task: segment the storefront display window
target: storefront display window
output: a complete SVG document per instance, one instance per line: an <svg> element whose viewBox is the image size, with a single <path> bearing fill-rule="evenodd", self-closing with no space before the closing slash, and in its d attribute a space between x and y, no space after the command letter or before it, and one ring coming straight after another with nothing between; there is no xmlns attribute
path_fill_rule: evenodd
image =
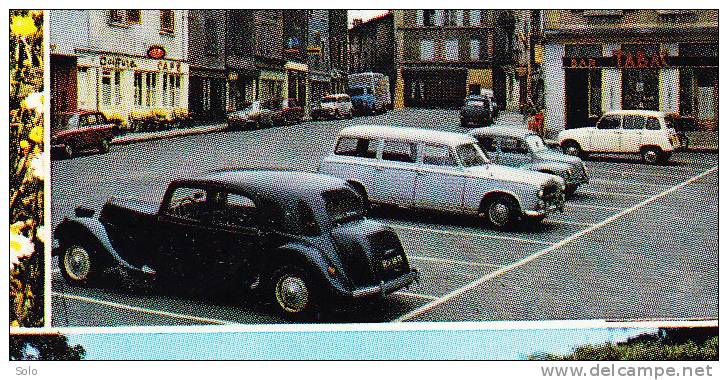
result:
<svg viewBox="0 0 728 380"><path fill-rule="evenodd" d="M711 123L715 121L717 112L718 76L718 71L716 67L685 67L680 69L680 114L684 116L691 116L704 123ZM696 43L692 44L679 44L679 55L685 57L718 57L718 44Z"/></svg>
<svg viewBox="0 0 728 380"><path fill-rule="evenodd" d="M102 103L107 106L120 105L121 101L121 72L117 70L112 70L104 69L102 72L102 78L101 82L102 88Z"/></svg>
<svg viewBox="0 0 728 380"><path fill-rule="evenodd" d="M651 68L624 68L622 74L622 109L630 109L659 110L659 69ZM659 45L655 44L623 44L621 50L625 53L630 53L637 57L642 56L651 57L659 54Z"/></svg>

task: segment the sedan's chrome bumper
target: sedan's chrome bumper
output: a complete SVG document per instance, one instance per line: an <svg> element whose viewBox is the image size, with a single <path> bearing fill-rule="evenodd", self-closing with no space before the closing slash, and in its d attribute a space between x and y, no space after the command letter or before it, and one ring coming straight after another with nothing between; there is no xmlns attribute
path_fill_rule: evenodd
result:
<svg viewBox="0 0 728 380"><path fill-rule="evenodd" d="M383 281L379 283L381 284L356 289L350 293L353 298L365 298L375 296L383 297L393 292L409 285L416 281L419 281L419 273L416 268L411 268L411 271L395 279L385 282Z"/></svg>

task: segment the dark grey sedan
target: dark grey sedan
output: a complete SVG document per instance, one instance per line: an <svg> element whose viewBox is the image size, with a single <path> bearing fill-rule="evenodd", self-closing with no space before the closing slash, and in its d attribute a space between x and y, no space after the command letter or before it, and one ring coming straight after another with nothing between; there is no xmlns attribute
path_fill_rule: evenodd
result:
<svg viewBox="0 0 728 380"><path fill-rule="evenodd" d="M565 182L565 193L569 195L574 193L580 185L588 183L588 174L584 164L580 158L564 154L548 148L541 137L529 130L523 126L501 126L497 127L480 128L472 130L470 134L477 139L482 150L488 155L492 162L497 164L557 175L563 178Z"/></svg>
<svg viewBox="0 0 728 380"><path fill-rule="evenodd" d="M470 95L465 99L464 104L460 112L460 120L462 128L467 128L472 125L479 126L487 126L493 123L493 114L491 111L490 99L488 97L479 95Z"/></svg>

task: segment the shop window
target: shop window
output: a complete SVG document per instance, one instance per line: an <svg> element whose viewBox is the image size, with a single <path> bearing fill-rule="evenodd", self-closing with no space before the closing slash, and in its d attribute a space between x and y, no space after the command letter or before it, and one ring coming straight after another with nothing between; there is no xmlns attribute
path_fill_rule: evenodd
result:
<svg viewBox="0 0 728 380"><path fill-rule="evenodd" d="M420 61L434 61L434 40L420 40Z"/></svg>
<svg viewBox="0 0 728 380"><path fill-rule="evenodd" d="M659 110L659 69L648 69L624 69L622 73L622 109L634 109ZM631 53L637 55L643 54L649 57L659 53L659 45L651 44L624 44L621 49L626 53Z"/></svg>
<svg viewBox="0 0 728 380"><path fill-rule="evenodd" d="M157 104L157 73L153 73L149 72L150 73L145 73L145 107L155 107Z"/></svg>
<svg viewBox="0 0 728 380"><path fill-rule="evenodd" d="M445 59L449 61L454 61L458 60L459 52L458 40L449 40L445 41Z"/></svg>
<svg viewBox="0 0 728 380"><path fill-rule="evenodd" d="M445 25L448 26L462 26L463 24L463 10L446 10L445 13Z"/></svg>
<svg viewBox="0 0 728 380"><path fill-rule="evenodd" d="M160 10L160 31L167 33L174 33L174 12L171 10Z"/></svg>
<svg viewBox="0 0 728 380"><path fill-rule="evenodd" d="M102 73L101 83L102 87L102 104L107 106L120 105L121 101L121 72L116 70L112 70L104 69Z"/></svg>
<svg viewBox="0 0 728 380"><path fill-rule="evenodd" d="M141 10L109 10L109 23L111 24L124 26L134 24L141 24Z"/></svg>
<svg viewBox="0 0 728 380"><path fill-rule="evenodd" d="M597 117L601 116L602 110L602 76L601 70L597 69L589 69L588 85L589 93L589 103L588 108L590 117Z"/></svg>
<svg viewBox="0 0 728 380"><path fill-rule="evenodd" d="M143 75L145 75L141 72L134 72L134 105L139 107L143 106Z"/></svg>

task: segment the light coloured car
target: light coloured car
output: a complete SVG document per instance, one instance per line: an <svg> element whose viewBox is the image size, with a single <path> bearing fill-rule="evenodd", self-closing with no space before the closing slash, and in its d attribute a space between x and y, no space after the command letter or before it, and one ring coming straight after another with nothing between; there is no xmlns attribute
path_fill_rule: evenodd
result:
<svg viewBox="0 0 728 380"><path fill-rule="evenodd" d="M343 118L352 119L352 104L350 96L346 94L334 94L322 97L320 101L320 105L314 108L311 113L311 118L315 120L326 119L338 119Z"/></svg>
<svg viewBox="0 0 728 380"><path fill-rule="evenodd" d="M479 147L475 138L464 134L413 128L365 125L343 128L339 133L333 152L322 160L320 171L346 180L362 197L366 203L372 203L484 216L488 224L497 228L505 228L524 218L541 220L551 213L563 210L565 201L564 192L564 181L558 176L492 164Z"/></svg>
<svg viewBox="0 0 728 380"><path fill-rule="evenodd" d="M583 157L593 153L626 154L639 154L644 162L650 164L666 163L677 146L681 143L670 121L663 112L642 110L619 110L605 113L599 120L595 127L589 127L565 130L559 133L558 140L564 152L568 154Z"/></svg>

